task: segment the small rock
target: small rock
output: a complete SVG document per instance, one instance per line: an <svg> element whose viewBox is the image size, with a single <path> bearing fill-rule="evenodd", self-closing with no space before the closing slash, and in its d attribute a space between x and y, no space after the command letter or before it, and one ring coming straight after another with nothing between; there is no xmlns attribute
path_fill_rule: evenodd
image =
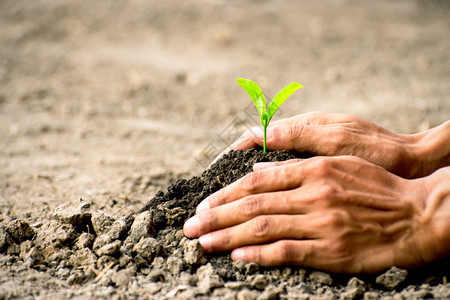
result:
<svg viewBox="0 0 450 300"><path fill-rule="evenodd" d="M30 250L33 246L33 245L32 241L28 240L26 240L20 244L20 252L19 256L22 260L26 260L24 259L26 255Z"/></svg>
<svg viewBox="0 0 450 300"><path fill-rule="evenodd" d="M131 227L129 236L135 243L139 241L142 238L151 237L155 234L153 226L153 211L145 211L137 216L134 221Z"/></svg>
<svg viewBox="0 0 450 300"><path fill-rule="evenodd" d="M266 276L267 275L259 274L257 275L256 275L250 283L250 287L255 288L260 290L264 290L266 287L269 281Z"/></svg>
<svg viewBox="0 0 450 300"><path fill-rule="evenodd" d="M83 271L77 269L73 269L75 270L72 270L69 277L68 276L67 282L73 285L82 283L85 279L85 275L84 275Z"/></svg>
<svg viewBox="0 0 450 300"><path fill-rule="evenodd" d="M256 273L259 269L259 265L253 262L249 263L246 263L245 266L245 270L246 274L252 274Z"/></svg>
<svg viewBox="0 0 450 300"><path fill-rule="evenodd" d="M255 300L258 298L259 294L258 292L251 290L247 289L243 289L237 293L236 298L238 300Z"/></svg>
<svg viewBox="0 0 450 300"><path fill-rule="evenodd" d="M196 276L194 276L186 272L183 272L179 275L178 280L178 281L182 284L193 286L194 286L197 284L197 280Z"/></svg>
<svg viewBox="0 0 450 300"><path fill-rule="evenodd" d="M14 242L11 237L7 232L5 227L2 225L0 225L0 253L2 253L7 249L9 245L13 244Z"/></svg>
<svg viewBox="0 0 450 300"><path fill-rule="evenodd" d="M98 269L100 270L106 268L111 268L115 265L118 264L118 259L114 257L106 255L105 255L103 256L102 256L98 259L96 264Z"/></svg>
<svg viewBox="0 0 450 300"><path fill-rule="evenodd" d="M184 209L180 207L176 207L171 209L165 208L164 207L165 215L166 219L169 226L176 226L182 224L186 219L188 215L188 212Z"/></svg>
<svg viewBox="0 0 450 300"><path fill-rule="evenodd" d="M247 284L241 281L229 281L224 284L225 287L234 290L240 290L248 286Z"/></svg>
<svg viewBox="0 0 450 300"><path fill-rule="evenodd" d="M125 219L117 219L111 226L108 232L107 232L111 237L114 240L119 239L126 233L127 229L127 227Z"/></svg>
<svg viewBox="0 0 450 300"><path fill-rule="evenodd" d="M67 202L56 208L52 216L55 219L63 223L73 224L71 225L87 224L91 216L91 203L84 201L80 198L81 199L71 202Z"/></svg>
<svg viewBox="0 0 450 300"><path fill-rule="evenodd" d="M94 251L95 251L112 242L112 238L107 234L102 234L104 235L97 236L97 237L94 242L92 247Z"/></svg>
<svg viewBox="0 0 450 300"><path fill-rule="evenodd" d="M132 257L128 255L124 254L120 256L119 261L119 265L121 268L125 268L132 260Z"/></svg>
<svg viewBox="0 0 450 300"><path fill-rule="evenodd" d="M327 273L317 271L314 271L309 275L309 279L314 282L323 285L330 285L334 282L333 281L330 275Z"/></svg>
<svg viewBox="0 0 450 300"><path fill-rule="evenodd" d="M70 243L78 237L78 233L76 232L74 227L70 224L62 224L57 221L52 220L49 222L44 224L40 230L38 231L35 243L40 245L44 247L51 246L58 248L62 247L62 246Z"/></svg>
<svg viewBox="0 0 450 300"><path fill-rule="evenodd" d="M70 256L69 260L69 264L75 266L88 266L95 265L96 261L97 261L97 257L91 250L87 248L84 248L77 251L72 255Z"/></svg>
<svg viewBox="0 0 450 300"><path fill-rule="evenodd" d="M10 244L7 249L6 251L6 255L10 255L17 256L20 254L20 246L16 244Z"/></svg>
<svg viewBox="0 0 450 300"><path fill-rule="evenodd" d="M183 260L180 258L175 256L171 256L167 259L167 263L168 269L173 275L178 275L182 271L183 265Z"/></svg>
<svg viewBox="0 0 450 300"><path fill-rule="evenodd" d="M63 260L69 259L72 254L70 250L64 249L56 252L52 252L48 251L48 248L45 248L42 252L43 255L46 263L51 265L52 264L56 265L56 266ZM53 253L50 255L48 254Z"/></svg>
<svg viewBox="0 0 450 300"><path fill-rule="evenodd" d="M197 286L201 294L205 294L209 293L212 289L225 286L224 285L224 283L222 279L216 274L213 275L204 277L198 281Z"/></svg>
<svg viewBox="0 0 450 300"><path fill-rule="evenodd" d="M44 258L41 252L35 247L33 247L27 252L23 259L29 267L31 267L42 264L44 262Z"/></svg>
<svg viewBox="0 0 450 300"><path fill-rule="evenodd" d="M154 269L149 273L147 277L150 281L155 282L164 282L166 278L165 276L165 272L163 270L159 269Z"/></svg>
<svg viewBox="0 0 450 300"><path fill-rule="evenodd" d="M126 287L130 281L133 274L131 274L130 270L124 269L123 269L119 271L112 276L112 281L119 287Z"/></svg>
<svg viewBox="0 0 450 300"><path fill-rule="evenodd" d="M202 257L203 257L204 252L204 248L203 247L198 240L199 239L195 239L193 240L189 240L185 242L183 246L184 250L184 260L187 264L192 265L196 264L200 262Z"/></svg>
<svg viewBox="0 0 450 300"><path fill-rule="evenodd" d="M13 239L17 242L20 243L26 240L28 240L34 237L36 233L34 229L27 223L26 222L21 220L15 219L8 223L6 227L6 231L11 237Z"/></svg>
<svg viewBox="0 0 450 300"><path fill-rule="evenodd" d="M408 274L409 273L405 270L400 269L394 266L395 267L391 267L388 271L381 275L376 278L376 283L388 290L392 290L394 289L405 280Z"/></svg>
<svg viewBox="0 0 450 300"><path fill-rule="evenodd" d="M233 268L239 271L239 272L244 273L245 271L246 262L242 260L236 260L238 261L234 261L232 267L233 265Z"/></svg>
<svg viewBox="0 0 450 300"><path fill-rule="evenodd" d="M372 291L368 291L364 293L363 299L366 300L376 300L380 298L380 296L378 292Z"/></svg>
<svg viewBox="0 0 450 300"><path fill-rule="evenodd" d="M313 293L312 292L308 285L306 283L302 282L300 283L296 286L296 288L304 293L309 294Z"/></svg>
<svg viewBox="0 0 450 300"><path fill-rule="evenodd" d="M161 242L160 242L153 238L149 237L145 238L141 238L141 239L133 248L133 253L138 254L143 258L147 260L148 261L150 261L160 253L162 249Z"/></svg>
<svg viewBox="0 0 450 300"><path fill-rule="evenodd" d="M83 232L78 238L78 239L75 245L79 249L87 248L91 248L93 245L95 238L96 237L92 234L85 232Z"/></svg>
<svg viewBox="0 0 450 300"><path fill-rule="evenodd" d="M199 280L201 280L206 277L211 277L212 275L216 275L216 270L212 267L211 263L207 263L207 264L197 269L196 275L198 276Z"/></svg>
<svg viewBox="0 0 450 300"><path fill-rule="evenodd" d="M101 210L95 210L92 214L91 219L92 225L97 235L105 234L110 229L112 225L116 220L116 218L109 214Z"/></svg>
<svg viewBox="0 0 450 300"><path fill-rule="evenodd" d="M258 299L265 300L278 299L279 295L283 292L283 289L272 284L269 284L259 296Z"/></svg>
<svg viewBox="0 0 450 300"><path fill-rule="evenodd" d="M356 299L359 295L363 294L358 290L358 288L353 287L355 288L346 288L340 295L340 299L343 300L351 300Z"/></svg>
<svg viewBox="0 0 450 300"><path fill-rule="evenodd" d="M95 252L98 256L102 256L107 255L113 256L118 253L119 253L121 245L121 241L119 240L117 240L113 242L105 245L100 248L95 250Z"/></svg>

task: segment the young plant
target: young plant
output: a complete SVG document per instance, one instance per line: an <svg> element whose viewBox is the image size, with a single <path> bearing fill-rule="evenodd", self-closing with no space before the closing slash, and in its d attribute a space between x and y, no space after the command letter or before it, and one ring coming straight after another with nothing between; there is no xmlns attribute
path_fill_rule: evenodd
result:
<svg viewBox="0 0 450 300"><path fill-rule="evenodd" d="M295 82L291 83L284 88L279 92L276 95L269 104L266 109L266 101L261 89L254 81L242 78L238 78L237 82L249 95L255 105L260 117L260 121L262 126L264 130L263 143L263 152L266 153L266 134L267 128L272 117L279 107L284 103L287 98L291 95L298 89L304 87L299 83Z"/></svg>

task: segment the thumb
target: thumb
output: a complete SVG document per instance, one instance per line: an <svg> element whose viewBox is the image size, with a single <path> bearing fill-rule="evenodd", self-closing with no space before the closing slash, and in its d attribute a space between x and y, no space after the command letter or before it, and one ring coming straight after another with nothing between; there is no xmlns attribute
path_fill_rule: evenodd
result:
<svg viewBox="0 0 450 300"><path fill-rule="evenodd" d="M266 131L266 145L268 149L273 150L286 150L288 151L297 150L298 146L297 144L302 133L304 126L297 124L292 124L286 125L282 124L285 126L276 126L278 125L269 126ZM255 138L254 142L261 146L263 145L263 140L264 136L263 132L263 128L259 127L254 127L250 129Z"/></svg>

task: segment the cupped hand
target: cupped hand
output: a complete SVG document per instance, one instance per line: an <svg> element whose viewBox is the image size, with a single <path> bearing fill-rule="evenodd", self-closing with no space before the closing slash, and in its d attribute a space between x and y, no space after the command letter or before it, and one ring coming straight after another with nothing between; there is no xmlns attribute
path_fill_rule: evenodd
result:
<svg viewBox="0 0 450 300"><path fill-rule="evenodd" d="M271 150L284 150L302 152L308 152L316 155L327 156L348 155L357 156L382 167L397 175L407 178L414 178L426 175L417 160L415 149L415 136L396 134L363 119L348 115L319 112L312 112L274 122L269 125L267 133L267 148ZM255 127L248 131L229 147L225 151L242 149L247 150L263 144L262 137L262 129Z"/></svg>
<svg viewBox="0 0 450 300"><path fill-rule="evenodd" d="M266 164L255 164L254 171L205 199L198 207L196 215L185 223L184 231L187 237L199 237L200 242L208 252L218 252L232 250L232 259L258 263L263 266L275 266L285 264L296 265L343 273L373 273L394 265L408 268L420 266L434 257L432 251L437 239L432 221L422 216L427 192L422 179L408 180L392 174L382 168L357 157L347 156L332 157L317 157L309 159L275 163L270 166Z"/></svg>

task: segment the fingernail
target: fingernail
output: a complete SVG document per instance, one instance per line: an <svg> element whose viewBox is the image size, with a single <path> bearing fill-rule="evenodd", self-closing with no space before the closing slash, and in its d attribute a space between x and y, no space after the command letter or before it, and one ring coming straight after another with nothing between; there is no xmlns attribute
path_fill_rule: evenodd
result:
<svg viewBox="0 0 450 300"><path fill-rule="evenodd" d="M255 127L250 128L250 131L257 139L262 140L264 139L264 131L262 127L255 126ZM271 138L272 138L272 130L269 126L266 130L266 138L267 140Z"/></svg>
<svg viewBox="0 0 450 300"><path fill-rule="evenodd" d="M253 170L256 171L262 170L274 167L275 165L275 163L271 162L258 162L260 163L255 163L253 166Z"/></svg>
<svg viewBox="0 0 450 300"><path fill-rule="evenodd" d="M207 234L200 237L199 236L199 241L200 243L207 252L211 247L211 242L212 238L210 234Z"/></svg>
<svg viewBox="0 0 450 300"><path fill-rule="evenodd" d="M242 260L244 260L244 249L240 248L233 250L231 254L231 258L235 261Z"/></svg>
<svg viewBox="0 0 450 300"><path fill-rule="evenodd" d="M201 202L200 203L197 207L196 209L196 213L199 213L210 209L209 201L205 199Z"/></svg>
<svg viewBox="0 0 450 300"><path fill-rule="evenodd" d="M199 234L199 222L198 218L194 216L191 219L187 220L185 224L184 225L184 232L187 237L197 237Z"/></svg>

